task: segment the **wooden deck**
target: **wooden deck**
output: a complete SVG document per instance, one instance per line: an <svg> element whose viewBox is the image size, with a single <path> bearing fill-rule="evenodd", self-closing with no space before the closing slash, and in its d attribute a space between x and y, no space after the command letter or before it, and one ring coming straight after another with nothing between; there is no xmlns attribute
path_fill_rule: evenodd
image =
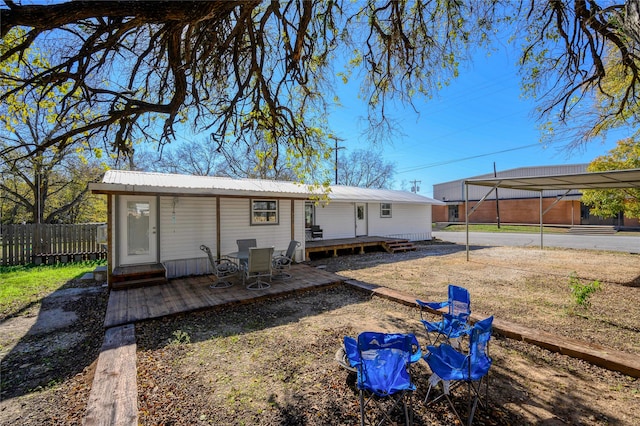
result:
<svg viewBox="0 0 640 426"><path fill-rule="evenodd" d="M364 236L352 238L305 241L305 259L309 261L310 253L316 253L321 252L330 254L334 257L338 256L338 251L347 251L354 254L358 253L361 254L365 252L365 248L370 247L380 247L391 253L390 248L400 242L405 243L408 241L402 239L377 236ZM413 250L416 248L409 242L410 246L404 250Z"/></svg>
<svg viewBox="0 0 640 426"><path fill-rule="evenodd" d="M335 274L306 265L298 264L291 267L292 278L285 280L273 279L270 288L262 290L247 290L242 284L240 276L230 278L234 283L232 287L221 289L208 288L215 276L202 276L182 278L170 280L167 284L125 289L110 292L104 326L106 328L187 312L199 310L222 305L248 303L276 296L340 284L343 280Z"/></svg>

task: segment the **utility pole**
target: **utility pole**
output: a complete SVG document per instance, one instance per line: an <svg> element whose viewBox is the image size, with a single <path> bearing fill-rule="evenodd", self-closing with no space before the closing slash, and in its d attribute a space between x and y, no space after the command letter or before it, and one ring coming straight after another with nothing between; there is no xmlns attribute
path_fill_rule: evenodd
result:
<svg viewBox="0 0 640 426"><path fill-rule="evenodd" d="M496 186L495 191L496 201L497 221L497 228L500 229L500 221L499 204L499 200L498 189ZM497 163L493 162L494 173L494 177L497 177L496 168L496 164Z"/></svg>
<svg viewBox="0 0 640 426"><path fill-rule="evenodd" d="M339 147L338 145L338 141L340 141L341 142L345 140L336 136L336 135L331 134L327 137L334 140L335 144L334 153L335 151L335 183L337 186L338 182L338 150L341 149L345 149L345 147Z"/></svg>
<svg viewBox="0 0 640 426"><path fill-rule="evenodd" d="M409 182L412 183L411 192L416 193L420 191L420 187L417 185L421 183L422 182L418 180L414 180Z"/></svg>

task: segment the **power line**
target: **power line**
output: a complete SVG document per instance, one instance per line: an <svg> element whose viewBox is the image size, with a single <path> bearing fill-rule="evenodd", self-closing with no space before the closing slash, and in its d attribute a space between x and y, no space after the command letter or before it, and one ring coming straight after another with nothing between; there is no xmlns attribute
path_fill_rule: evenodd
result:
<svg viewBox="0 0 640 426"><path fill-rule="evenodd" d="M423 165L398 171L397 173L406 173L449 164L469 160L479 158L502 153L525 149L537 146L540 146L539 142L534 144L531 144L489 153L481 154L473 156L456 159L449 160L433 163Z"/></svg>

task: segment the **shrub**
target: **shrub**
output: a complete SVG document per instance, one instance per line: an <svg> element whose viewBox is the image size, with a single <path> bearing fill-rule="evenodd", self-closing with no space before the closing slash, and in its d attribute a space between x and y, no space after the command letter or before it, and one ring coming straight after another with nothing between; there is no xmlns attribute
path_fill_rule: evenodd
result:
<svg viewBox="0 0 640 426"><path fill-rule="evenodd" d="M576 305L587 309L590 305L590 299L591 295L597 291L601 290L602 286L600 281L596 280L586 284L582 283L578 277L577 277L575 272L572 272L569 277L569 285L573 299L573 300Z"/></svg>

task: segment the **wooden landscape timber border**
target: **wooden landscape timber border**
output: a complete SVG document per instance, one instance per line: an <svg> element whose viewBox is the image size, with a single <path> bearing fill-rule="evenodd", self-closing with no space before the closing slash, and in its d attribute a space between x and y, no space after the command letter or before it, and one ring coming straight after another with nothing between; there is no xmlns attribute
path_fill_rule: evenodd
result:
<svg viewBox="0 0 640 426"><path fill-rule="evenodd" d="M99 357L83 423L84 426L133 426L138 424L137 385L137 361L135 333L135 327L132 323L127 325L111 328L105 332L105 339Z"/></svg>

